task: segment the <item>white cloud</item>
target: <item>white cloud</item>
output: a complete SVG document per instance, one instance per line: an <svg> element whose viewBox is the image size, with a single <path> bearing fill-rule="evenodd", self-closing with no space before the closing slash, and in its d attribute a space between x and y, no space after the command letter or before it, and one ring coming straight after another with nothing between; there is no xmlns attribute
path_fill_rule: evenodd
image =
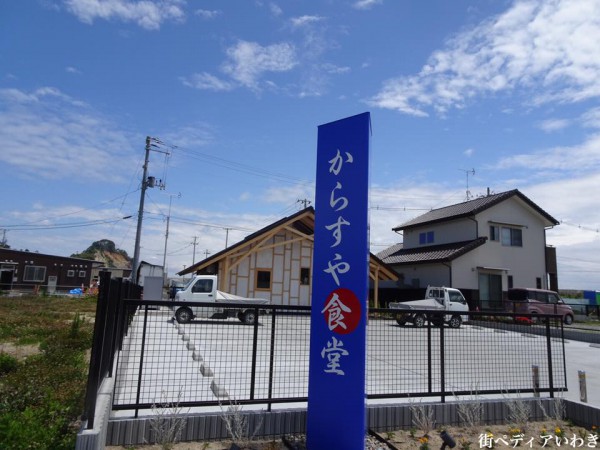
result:
<svg viewBox="0 0 600 450"><path fill-rule="evenodd" d="M493 168L505 170L518 168L525 169L529 169L533 168L538 172L546 170L563 171L575 171L580 174L582 173L600 169L600 133L587 138L584 142L576 146L550 148L527 154L519 154L501 159Z"/></svg>
<svg viewBox="0 0 600 450"><path fill-rule="evenodd" d="M193 74L187 77L180 77L180 79L184 85L197 89L217 91L230 91L235 87L232 83L205 72L201 73Z"/></svg>
<svg viewBox="0 0 600 450"><path fill-rule="evenodd" d="M305 15L304 16L296 17L291 19L292 26L296 28L297 28L313 24L320 22L324 20L324 17L319 16L315 16Z"/></svg>
<svg viewBox="0 0 600 450"><path fill-rule="evenodd" d="M354 8L363 10L370 9L376 5L381 4L383 4L383 0L357 0L353 5Z"/></svg>
<svg viewBox="0 0 600 450"><path fill-rule="evenodd" d="M340 74L347 73L351 71L350 67L344 66L337 66L333 64L329 63L325 63L321 66L327 73L332 74Z"/></svg>
<svg viewBox="0 0 600 450"><path fill-rule="evenodd" d="M506 90L524 89L531 104L539 105L552 101L571 103L600 96L600 78L596 76L600 68L600 49L596 44L600 39L600 2L593 0L516 0L507 11L449 39L443 49L433 53L426 64L418 74L400 77L386 81L379 93L369 100L371 105L394 110L417 116L427 116L429 108L442 114L452 108L462 108L475 96L491 95Z"/></svg>
<svg viewBox="0 0 600 450"><path fill-rule="evenodd" d="M463 153L466 157L470 157L474 154L475 150L472 148L467 148Z"/></svg>
<svg viewBox="0 0 600 450"><path fill-rule="evenodd" d="M144 29L153 30L159 29L162 23L169 20L180 21L185 18L185 13L183 8L186 3L182 0L163 0L159 1L147 0L134 1L130 0L64 0L67 10L73 14L81 21L85 23L92 24L95 19L99 19L110 20L115 19L127 22L135 22Z"/></svg>
<svg viewBox="0 0 600 450"><path fill-rule="evenodd" d="M295 67L298 63L294 46L288 43L273 44L268 46L262 46L254 42L240 41L237 44L227 49L227 53L229 60L224 63L222 68L224 72L230 76L242 85L255 90L259 90L259 81L262 75L266 72L285 72L290 70Z"/></svg>
<svg viewBox="0 0 600 450"><path fill-rule="evenodd" d="M600 108L594 108L589 110L583 114L581 118L584 126L590 128L600 129Z"/></svg>
<svg viewBox="0 0 600 450"><path fill-rule="evenodd" d="M269 6L270 10L274 17L275 16L279 16L283 14L283 12L282 8L278 5L274 3L270 3Z"/></svg>
<svg viewBox="0 0 600 450"><path fill-rule="evenodd" d="M27 92L14 89L0 91L0 96L4 101L0 111L0 139L3 143L3 149L0 153L0 160L5 166L15 169L21 176L48 179L62 179L67 178L80 181L120 181L125 174L118 169L128 167L127 149L131 148L128 140L122 132L108 120L86 107L84 103L71 98L55 88L47 87L31 92ZM115 160L122 161L117 167L113 167Z"/></svg>
<svg viewBox="0 0 600 450"><path fill-rule="evenodd" d="M67 73L76 74L81 74L81 71L74 67L70 66L69 66L65 68L65 70Z"/></svg>
<svg viewBox="0 0 600 450"><path fill-rule="evenodd" d="M199 9L195 11L195 14L205 19L209 20L214 19L223 13L219 10L209 10Z"/></svg>
<svg viewBox="0 0 600 450"><path fill-rule="evenodd" d="M566 119L549 119L542 121L538 124L539 128L548 133L561 130L568 127L570 124L570 120Z"/></svg>

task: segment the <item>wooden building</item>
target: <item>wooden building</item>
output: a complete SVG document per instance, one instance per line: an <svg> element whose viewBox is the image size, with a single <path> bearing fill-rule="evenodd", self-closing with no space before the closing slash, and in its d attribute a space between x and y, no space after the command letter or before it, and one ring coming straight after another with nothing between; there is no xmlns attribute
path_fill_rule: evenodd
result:
<svg viewBox="0 0 600 450"><path fill-rule="evenodd" d="M269 298L272 304L293 305L311 305L312 265L314 241L314 227L315 213L314 208L309 207L291 216L282 219L250 235L243 240L216 254L181 271L178 275L195 274L215 274L219 276L219 290L246 297ZM378 307L378 283L382 280L398 280L395 272L372 253L370 259L370 277L373 296L370 300L374 307Z"/></svg>

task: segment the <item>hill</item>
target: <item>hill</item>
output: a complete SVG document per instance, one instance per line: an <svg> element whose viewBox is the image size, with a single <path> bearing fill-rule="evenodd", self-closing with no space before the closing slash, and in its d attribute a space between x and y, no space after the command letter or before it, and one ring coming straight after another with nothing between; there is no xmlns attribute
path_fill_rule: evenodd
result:
<svg viewBox="0 0 600 450"><path fill-rule="evenodd" d="M104 263L106 267L115 268L131 268L132 261L125 250L117 249L114 242L106 239L95 242L83 252L71 254L71 257L89 259L99 261Z"/></svg>

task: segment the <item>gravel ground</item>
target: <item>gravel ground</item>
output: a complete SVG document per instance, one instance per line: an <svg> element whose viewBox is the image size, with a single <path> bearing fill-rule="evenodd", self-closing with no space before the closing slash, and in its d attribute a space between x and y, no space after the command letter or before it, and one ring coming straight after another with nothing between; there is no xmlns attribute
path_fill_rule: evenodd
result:
<svg viewBox="0 0 600 450"><path fill-rule="evenodd" d="M560 421L531 422L520 428L506 425L499 425L475 427L446 427L446 432L454 439L457 449L466 450L486 448L509 449L517 447L538 449L555 448L600 448L600 440L596 429L588 430ZM207 442L183 442L174 445L171 450L305 450L304 436L287 436L283 439L255 440L245 443L239 443L237 447L232 445L231 441ZM426 440L422 431L398 430L391 432L383 432L378 434L391 443L390 447L371 436L366 436L365 450L412 449L428 450L440 448L443 443L439 430L430 431ZM147 446L106 447L107 450L139 449L144 450L162 450L159 445L145 445ZM332 450L345 450L341 448Z"/></svg>

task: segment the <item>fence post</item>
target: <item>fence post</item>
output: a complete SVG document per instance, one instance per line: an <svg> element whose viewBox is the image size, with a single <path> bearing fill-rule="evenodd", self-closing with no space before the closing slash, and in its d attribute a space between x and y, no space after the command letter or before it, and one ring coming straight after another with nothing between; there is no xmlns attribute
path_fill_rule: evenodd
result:
<svg viewBox="0 0 600 450"><path fill-rule="evenodd" d="M148 311L148 305L146 304L144 311L144 317L142 335L141 351L138 372L137 390L136 397L136 405L134 417L138 418L139 407L141 392L142 376L144 359L145 341L147 327Z"/></svg>
<svg viewBox="0 0 600 450"><path fill-rule="evenodd" d="M586 372L581 370L579 371L578 372L579 385L580 393L580 401L587 403L587 397L586 376Z"/></svg>
<svg viewBox="0 0 600 450"><path fill-rule="evenodd" d="M445 351L444 328L444 316L442 316L442 321L440 327L440 372L441 394L441 403L445 403Z"/></svg>
<svg viewBox="0 0 600 450"><path fill-rule="evenodd" d="M257 306L254 308L255 318L253 325L253 347L252 352L251 375L250 399L254 400L255 385L256 377L257 352L258 332L258 325L259 311Z"/></svg>
<svg viewBox="0 0 600 450"><path fill-rule="evenodd" d="M111 324L110 327L111 335L110 350L109 377L113 376L114 361L117 348L121 346L118 343L119 340L120 324L119 316L120 317L123 300L122 291L123 278L117 279L118 287L118 295L113 297L113 302L111 302L109 314L112 316L109 319Z"/></svg>
<svg viewBox="0 0 600 450"><path fill-rule="evenodd" d="M552 352L551 347L550 320L547 319L545 322L546 328L547 353L548 359L548 374L549 382L550 398L554 398L553 370L552 365Z"/></svg>
<svg viewBox="0 0 600 450"><path fill-rule="evenodd" d="M539 376L539 366L537 365L532 365L532 378L534 393L534 397L540 397L539 389L540 385Z"/></svg>
<svg viewBox="0 0 600 450"><path fill-rule="evenodd" d="M102 368L101 363L105 338L106 316L107 307L110 290L110 272L100 272L100 283L95 318L93 339L90 357L90 362L84 407L83 419L87 421L87 429L93 429L95 416L96 401L99 386L102 380Z"/></svg>
<svg viewBox="0 0 600 450"><path fill-rule="evenodd" d="M271 326L270 347L269 373L268 394L268 398L267 411L271 411L272 404L270 400L272 399L273 384L274 370L274 358L276 335L276 310L272 308L271 312L272 320Z"/></svg>
<svg viewBox="0 0 600 450"><path fill-rule="evenodd" d="M431 353L432 355L431 329L430 322L427 322L427 353L428 375L428 392L431 393L432 391L432 360Z"/></svg>

